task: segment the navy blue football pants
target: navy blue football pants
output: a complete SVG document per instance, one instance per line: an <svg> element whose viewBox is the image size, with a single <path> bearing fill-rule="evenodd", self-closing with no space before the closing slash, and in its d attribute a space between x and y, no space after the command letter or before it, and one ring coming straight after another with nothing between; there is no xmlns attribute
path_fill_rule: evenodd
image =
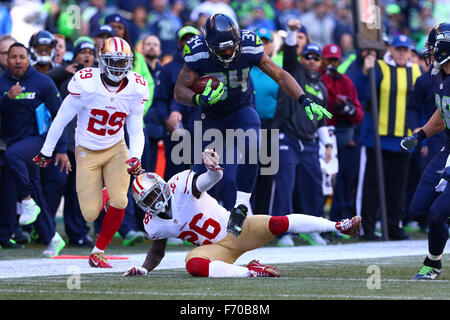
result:
<svg viewBox="0 0 450 320"><path fill-rule="evenodd" d="M60 165L54 167L54 157L48 167L41 170L41 178L44 195L53 218L55 218L62 197L64 196L64 203L63 216L65 228L65 231L70 241L75 242L84 238L87 236L89 230L84 219L80 208L76 191L76 167L75 156L73 152L68 151L67 154L72 166L72 171L66 174L65 171L60 172Z"/></svg>
<svg viewBox="0 0 450 320"><path fill-rule="evenodd" d="M275 190L272 209L272 216L281 216L293 213L298 213L311 215L319 217L323 217L324 197L322 187L322 175L320 166L317 142L311 141L303 142L280 132L279 147L279 162L280 160L279 170L274 179L275 185Z"/></svg>
<svg viewBox="0 0 450 320"><path fill-rule="evenodd" d="M55 225L42 190L40 178L40 168L33 163L32 158L39 153L45 140L39 136L29 136L9 146L5 152L5 170L0 197L2 202L2 214L8 217L9 221L13 220L13 215L17 220L16 211L16 202L19 202L29 195L32 197L41 210L37 219L33 224L40 238L44 244L49 244L55 233Z"/></svg>
<svg viewBox="0 0 450 320"><path fill-rule="evenodd" d="M412 219L419 222L427 221L429 226L428 239L429 252L433 255L441 255L444 249L448 238L448 228L447 221L450 215L450 188L448 185L442 194L435 191L435 187L439 182L441 177L440 173L445 166L447 158L450 153L450 149L446 147L443 151L438 152L435 157L428 165L423 173L420 181L411 203L409 210L409 214Z"/></svg>
<svg viewBox="0 0 450 320"><path fill-rule="evenodd" d="M245 158L241 160L239 164L237 160L238 148L235 138L234 149L233 147L234 159L228 163L226 162L227 153L224 149L221 161L223 161L224 174L222 180L211 191L217 200L222 202L224 207L228 210L232 210L235 204L237 191L248 193L252 193L255 183L258 171L259 149L259 131L261 127L260 119L254 108L249 106L237 110L230 114L208 114L202 121L202 137L207 129L218 129L222 134L224 146L232 142L226 140L226 129L242 129L244 132L248 130L254 130L257 141L253 143L247 138L245 139L244 150L241 151ZM199 174L206 172L205 164L194 164L194 171ZM210 141L202 141L202 151L212 142ZM250 157L250 155L256 155L256 161Z"/></svg>

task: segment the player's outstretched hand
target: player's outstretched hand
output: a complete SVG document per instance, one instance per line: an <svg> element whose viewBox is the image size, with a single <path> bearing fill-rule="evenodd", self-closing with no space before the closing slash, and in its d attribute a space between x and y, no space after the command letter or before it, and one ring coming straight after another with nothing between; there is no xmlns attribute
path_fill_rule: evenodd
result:
<svg viewBox="0 0 450 320"><path fill-rule="evenodd" d="M219 164L219 157L217 153L214 150L210 149L206 149L202 154L202 158L205 165L208 170L215 171L220 170L224 170Z"/></svg>
<svg viewBox="0 0 450 320"><path fill-rule="evenodd" d="M310 99L309 98L305 98L302 103L302 105L305 109L306 113L310 120L314 120L314 112L317 116L317 120L321 120L324 114L328 119L332 119L332 114L326 110L327 109L315 103Z"/></svg>
<svg viewBox="0 0 450 320"><path fill-rule="evenodd" d="M205 88L202 94L198 94L194 95L196 104L200 106L205 106L212 105L218 102L223 94L224 92L224 86L223 82L220 82L220 83L216 89L212 89L212 79L209 79Z"/></svg>
<svg viewBox="0 0 450 320"><path fill-rule="evenodd" d="M148 272L148 270L142 267L141 267L133 266L135 267L131 267L121 276L145 276Z"/></svg>
<svg viewBox="0 0 450 320"><path fill-rule="evenodd" d="M138 159L134 157L126 161L126 165L127 163L129 166L128 170L127 168L128 173L133 175L136 176L140 175L142 172L142 167L139 159Z"/></svg>
<svg viewBox="0 0 450 320"><path fill-rule="evenodd" d="M50 163L52 158L50 157L45 156L41 153L39 151L39 154L34 157L32 159L35 164L42 168L46 168L49 164Z"/></svg>

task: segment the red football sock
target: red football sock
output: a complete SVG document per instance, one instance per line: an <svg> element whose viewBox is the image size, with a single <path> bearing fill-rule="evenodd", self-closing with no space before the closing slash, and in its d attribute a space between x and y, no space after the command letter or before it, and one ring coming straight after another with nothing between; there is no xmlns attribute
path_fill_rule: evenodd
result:
<svg viewBox="0 0 450 320"><path fill-rule="evenodd" d="M125 209L119 209L109 206L104 218L103 221L100 233L96 242L96 247L101 250L105 250L108 245L113 238L115 234L118 230L122 222L125 213Z"/></svg>
<svg viewBox="0 0 450 320"><path fill-rule="evenodd" d="M270 218L269 223L269 229L272 234L276 236L280 235L284 233L288 230L289 226L289 220L287 216L274 216Z"/></svg>
<svg viewBox="0 0 450 320"><path fill-rule="evenodd" d="M189 274L193 276L204 277L208 277L209 275L209 268L210 260L208 260L203 258L195 257L190 259L189 259L186 264L186 268Z"/></svg>

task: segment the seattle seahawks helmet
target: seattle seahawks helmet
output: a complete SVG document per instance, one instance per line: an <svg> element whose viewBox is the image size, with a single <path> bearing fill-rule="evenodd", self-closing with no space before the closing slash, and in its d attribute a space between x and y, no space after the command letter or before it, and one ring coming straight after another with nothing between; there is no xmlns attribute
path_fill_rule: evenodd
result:
<svg viewBox="0 0 450 320"><path fill-rule="evenodd" d="M450 23L441 23L432 28L432 29L429 33L425 46L426 48L423 54L426 65L429 66L432 64L432 57L436 42L436 35L445 31L450 31Z"/></svg>
<svg viewBox="0 0 450 320"><path fill-rule="evenodd" d="M45 30L42 30L32 35L29 41L29 49L30 57L33 63L33 64L46 65L51 64L56 55L56 50L57 40L52 33Z"/></svg>
<svg viewBox="0 0 450 320"><path fill-rule="evenodd" d="M242 41L239 28L236 22L228 16L218 13L220 14L215 14L208 18L205 25L205 41L211 56L213 60L227 67L235 60L238 59L241 53L242 45Z"/></svg>
<svg viewBox="0 0 450 320"><path fill-rule="evenodd" d="M444 31L446 32L438 33L436 36L436 41L434 49L434 58L436 62L440 65L444 64L450 60L450 31Z"/></svg>

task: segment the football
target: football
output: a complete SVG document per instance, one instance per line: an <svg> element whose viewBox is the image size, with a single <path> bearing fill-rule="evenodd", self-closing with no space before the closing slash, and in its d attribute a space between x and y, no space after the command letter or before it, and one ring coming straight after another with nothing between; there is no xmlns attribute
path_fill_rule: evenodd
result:
<svg viewBox="0 0 450 320"><path fill-rule="evenodd" d="M200 77L193 85L191 88L195 93L199 94L203 93L210 78L211 80L212 78L212 89L216 89L219 85L220 83L218 79L213 76L209 75L205 75L205 76Z"/></svg>

